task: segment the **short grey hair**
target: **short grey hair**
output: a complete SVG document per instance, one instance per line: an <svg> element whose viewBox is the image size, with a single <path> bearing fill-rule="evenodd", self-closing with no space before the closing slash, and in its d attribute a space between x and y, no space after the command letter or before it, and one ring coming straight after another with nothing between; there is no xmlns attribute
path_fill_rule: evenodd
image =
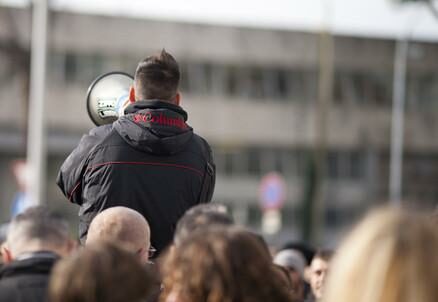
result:
<svg viewBox="0 0 438 302"><path fill-rule="evenodd" d="M67 221L60 216L53 213L46 206L36 206L29 208L22 213L13 218L9 226L7 237L7 243L10 249L14 252L14 248L24 245L26 242L37 241L45 245L53 247L62 247L69 239L69 227Z"/></svg>

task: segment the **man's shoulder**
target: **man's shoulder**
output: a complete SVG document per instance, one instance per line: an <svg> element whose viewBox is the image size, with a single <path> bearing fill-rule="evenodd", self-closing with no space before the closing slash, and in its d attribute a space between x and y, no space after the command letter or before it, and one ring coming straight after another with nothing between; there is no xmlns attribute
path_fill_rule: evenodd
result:
<svg viewBox="0 0 438 302"><path fill-rule="evenodd" d="M85 153L90 154L93 152L91 151L98 149L101 144L109 137L112 132L113 128L112 124L106 124L108 125L104 125L92 128L87 135L84 135L79 144L78 147L86 151Z"/></svg>
<svg viewBox="0 0 438 302"><path fill-rule="evenodd" d="M16 288L13 286L9 285L10 280L9 282L8 280L4 281L0 280L0 301L6 301L10 302L19 301L19 298L17 297L18 291L19 293L18 288Z"/></svg>
<svg viewBox="0 0 438 302"><path fill-rule="evenodd" d="M102 138L106 136L110 133L113 128L112 124L105 124L107 125L103 125L95 127L90 130L88 135L97 137Z"/></svg>
<svg viewBox="0 0 438 302"><path fill-rule="evenodd" d="M7 277L9 278L0 279L0 301L6 301L10 302L19 301L36 301L34 302L46 301L48 282L49 284L49 274L42 275L38 274L19 274L21 275Z"/></svg>
<svg viewBox="0 0 438 302"><path fill-rule="evenodd" d="M15 297L19 294L24 294L21 289L26 288L28 292L32 292L36 291L35 293L40 292L40 289L45 289L47 285L48 281L50 275L49 272L43 273L29 266L28 268L14 271L9 274L5 275L0 278L0 301L10 301L8 300L3 300L3 298L8 297Z"/></svg>
<svg viewBox="0 0 438 302"><path fill-rule="evenodd" d="M49 252L38 252L32 253L30 257L20 260L15 260L9 263L4 265L1 269L0 274L0 280L1 280L10 276L14 276L30 274L39 274L43 275L45 274L49 275L52 268L59 258L56 254Z"/></svg>
<svg viewBox="0 0 438 302"><path fill-rule="evenodd" d="M51 271L58 258L42 258L36 257L23 260L17 260L5 265L2 269L0 279L0 297L7 295L15 296L17 293L17 289L27 288L26 294L36 293L36 295L40 295L42 290L46 288ZM7 301L1 299L1 301Z"/></svg>
<svg viewBox="0 0 438 302"><path fill-rule="evenodd" d="M207 140L200 135L194 132L193 133L193 140L197 143L199 144L204 148L210 149L210 146Z"/></svg>
<svg viewBox="0 0 438 302"><path fill-rule="evenodd" d="M203 155L208 157L209 159L212 155L212 151L210 146L206 139L199 135L195 133L193 133L192 139L192 143Z"/></svg>

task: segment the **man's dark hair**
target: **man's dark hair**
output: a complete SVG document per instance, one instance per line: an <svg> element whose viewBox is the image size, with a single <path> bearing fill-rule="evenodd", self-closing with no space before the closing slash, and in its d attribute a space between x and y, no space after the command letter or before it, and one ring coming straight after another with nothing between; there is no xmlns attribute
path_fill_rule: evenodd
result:
<svg viewBox="0 0 438 302"><path fill-rule="evenodd" d="M146 58L138 64L135 74L135 88L137 100L147 100L156 99L166 101L170 101L177 95L180 76L180 72L178 64L173 56L163 49L160 53Z"/></svg>
<svg viewBox="0 0 438 302"><path fill-rule="evenodd" d="M334 254L334 251L329 249L320 249L316 251L313 258L314 259L318 258L323 260L326 261L330 261Z"/></svg>
<svg viewBox="0 0 438 302"><path fill-rule="evenodd" d="M196 231L204 229L208 227L227 226L233 225L234 223L232 216L228 213L226 208L224 205L215 203L216 204L211 203L207 204L201 204L193 207L186 212L182 218L178 221L174 237L174 241L176 245L180 245L189 235Z"/></svg>

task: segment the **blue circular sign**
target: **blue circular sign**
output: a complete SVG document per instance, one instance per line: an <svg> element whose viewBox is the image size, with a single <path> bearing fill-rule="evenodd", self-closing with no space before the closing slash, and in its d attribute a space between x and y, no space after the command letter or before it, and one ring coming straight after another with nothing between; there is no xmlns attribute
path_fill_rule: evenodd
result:
<svg viewBox="0 0 438 302"><path fill-rule="evenodd" d="M262 208L266 210L272 209L276 209L281 208L285 201L286 197L286 187L285 182L282 176L275 172L271 172L264 176L261 181L259 191L259 195Z"/></svg>

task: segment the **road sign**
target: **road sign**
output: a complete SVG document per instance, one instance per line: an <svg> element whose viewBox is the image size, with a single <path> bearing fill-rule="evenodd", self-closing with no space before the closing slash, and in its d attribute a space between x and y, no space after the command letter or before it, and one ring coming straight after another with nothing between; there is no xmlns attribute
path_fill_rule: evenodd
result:
<svg viewBox="0 0 438 302"><path fill-rule="evenodd" d="M262 217L262 232L267 235L272 235L277 233L281 230L282 226L282 220L281 213L279 209L271 209L267 210L264 210Z"/></svg>
<svg viewBox="0 0 438 302"><path fill-rule="evenodd" d="M259 195L261 206L263 210L267 210L278 209L282 207L285 201L286 197L286 185L284 180L282 176L276 172L272 172L265 175L262 179L260 183L259 191Z"/></svg>

